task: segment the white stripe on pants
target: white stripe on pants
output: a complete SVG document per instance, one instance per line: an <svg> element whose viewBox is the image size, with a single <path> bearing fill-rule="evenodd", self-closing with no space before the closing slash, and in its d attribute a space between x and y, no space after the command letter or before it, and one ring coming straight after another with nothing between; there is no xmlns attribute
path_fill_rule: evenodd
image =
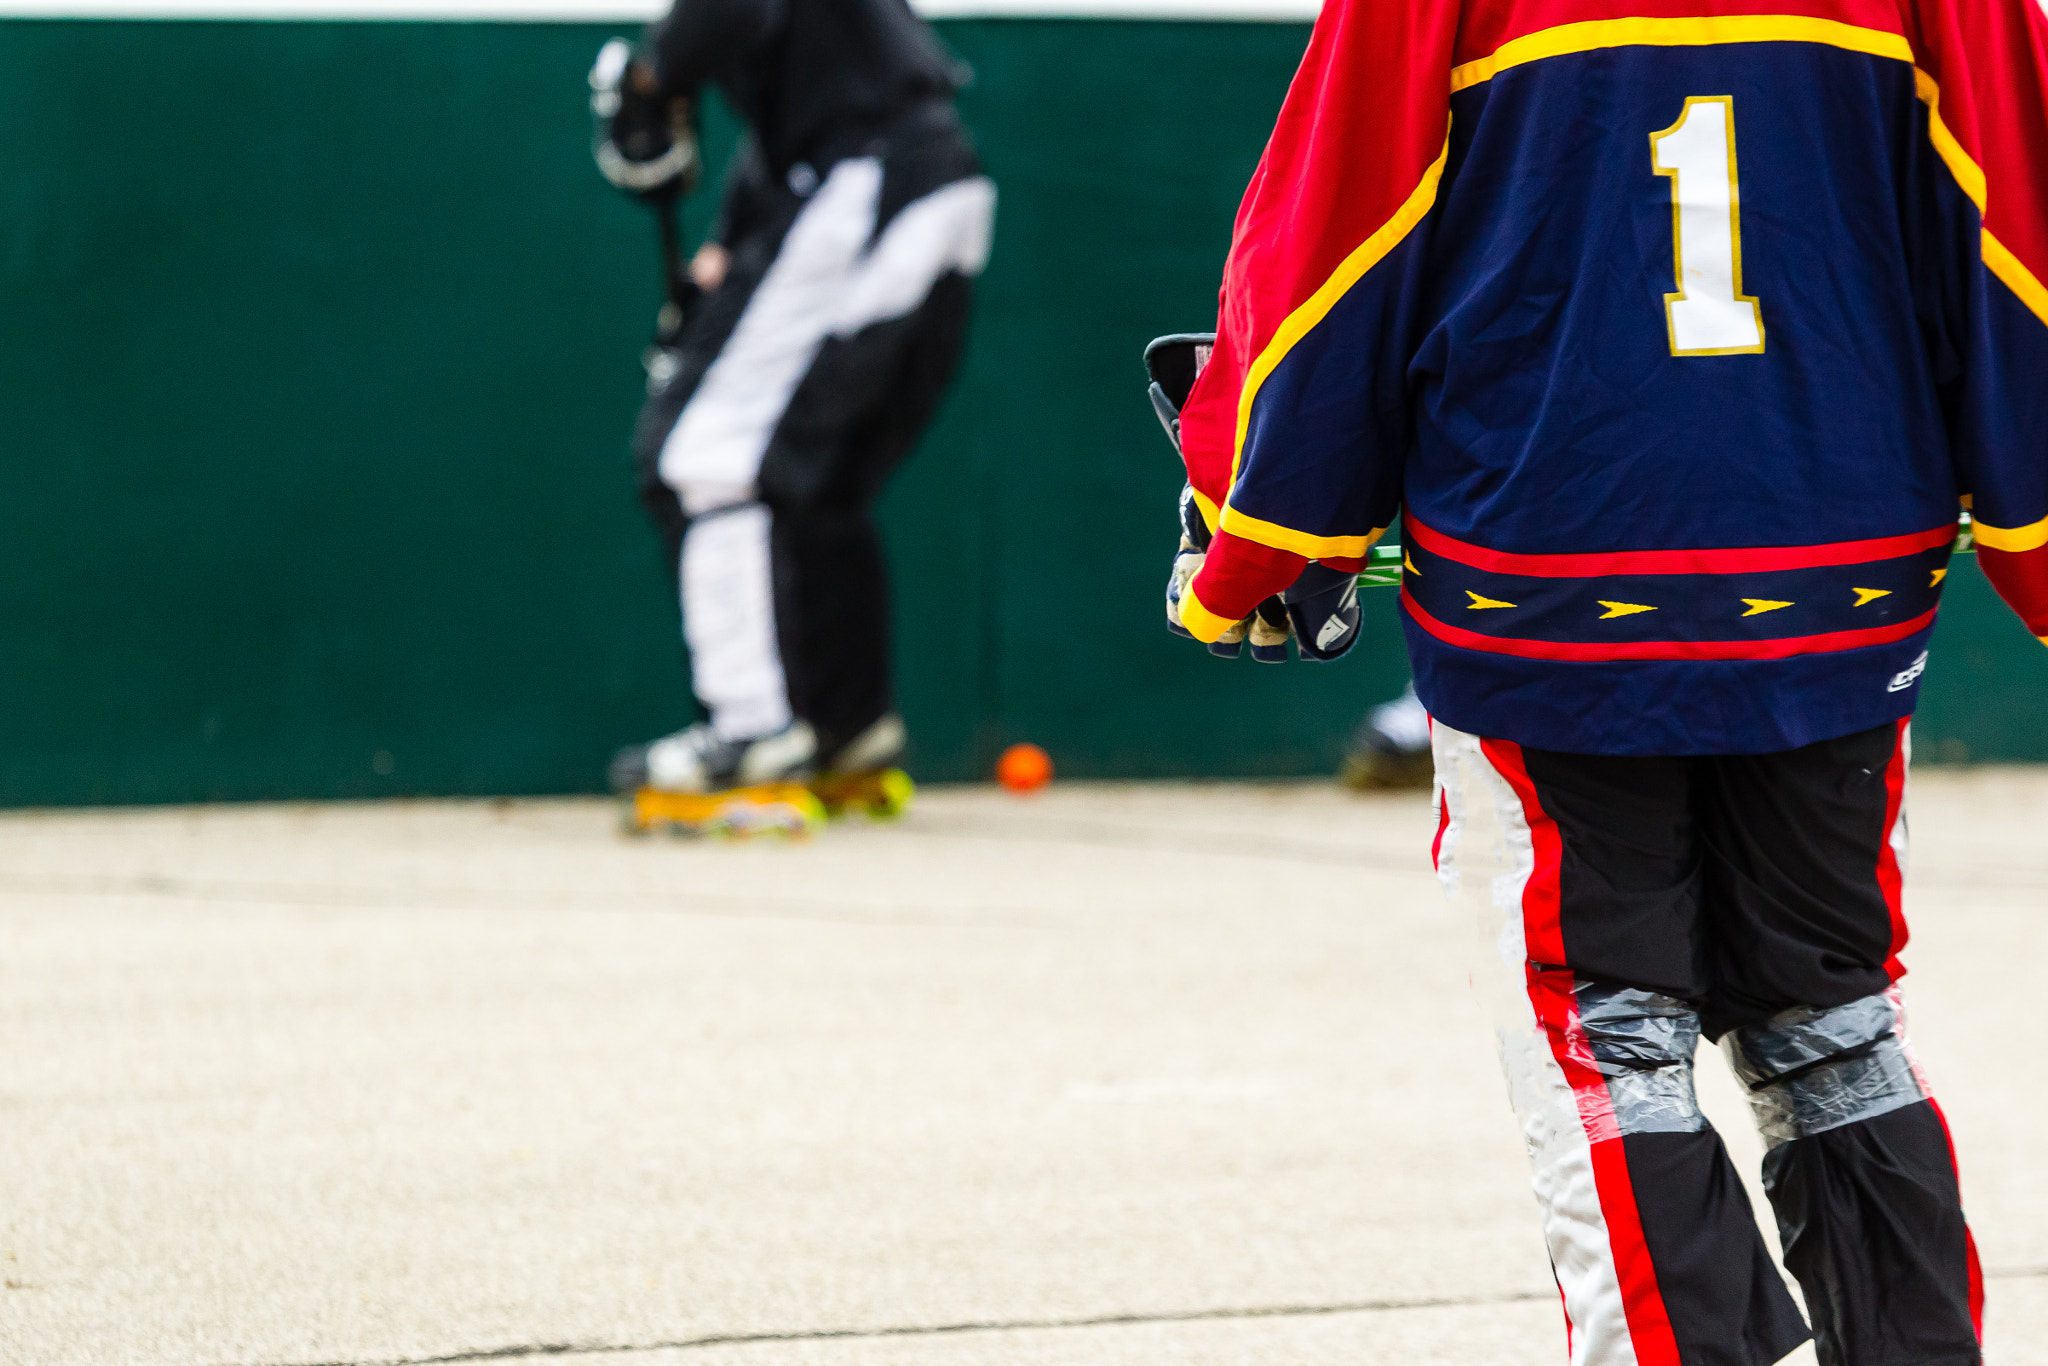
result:
<svg viewBox="0 0 2048 1366"><path fill-rule="evenodd" d="M1532 1165L1532 1186L1542 1210L1545 1237L1570 1323L1571 1366L1637 1366L1638 1356L1629 1326L1610 1232L1601 1200L1587 1117L1536 1013L1529 979L1524 897L1536 870L1535 839L1521 799L1476 738L1438 723L1431 728L1441 829L1437 868L1446 895L1469 911L1481 941L1472 981L1490 1010L1510 1097Z"/></svg>
<svg viewBox="0 0 2048 1366"><path fill-rule="evenodd" d="M792 716L776 633L771 546L772 514L764 504L751 503L692 519L684 536L681 569L685 637L690 654L693 690L710 714L714 731L724 740L749 740L787 727Z"/></svg>

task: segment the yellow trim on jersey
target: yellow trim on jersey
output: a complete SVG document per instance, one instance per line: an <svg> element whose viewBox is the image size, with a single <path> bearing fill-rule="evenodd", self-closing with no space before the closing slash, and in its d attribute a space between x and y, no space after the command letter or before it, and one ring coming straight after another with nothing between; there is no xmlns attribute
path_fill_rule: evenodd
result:
<svg viewBox="0 0 2048 1366"><path fill-rule="evenodd" d="M1387 527L1376 528L1364 535L1330 537L1311 534L1249 516L1234 506L1225 504L1219 529L1246 541L1298 554L1310 559L1363 557L1387 532Z"/></svg>
<svg viewBox="0 0 2048 1366"><path fill-rule="evenodd" d="M1765 42L1801 42L1819 44L1914 64L1916 94L1929 109L1931 144L1982 218L1988 207L1987 177L1981 166L1968 154L1941 117L1939 84L1916 64L1910 42L1902 35L1806 16L1758 15L1681 18L1625 18L1567 24L1512 40L1488 56L1453 68L1450 87L1453 93L1490 81L1502 71L1552 57L1621 46L1697 46ZM2048 325L2048 287L1987 229L1981 255L1988 269L2012 290L2043 323Z"/></svg>
<svg viewBox="0 0 2048 1366"><path fill-rule="evenodd" d="M1197 598L1190 584L1183 592L1180 602L1180 623L1193 637L1204 643L1213 643L1238 624L1236 620L1223 618L1209 611Z"/></svg>
<svg viewBox="0 0 2048 1366"><path fill-rule="evenodd" d="M1988 210L1988 185L1985 171L1967 154L1940 115L1940 88L1929 74L1915 67L1916 92L1930 111L1930 140L1961 189L1977 208L1981 218ZM2048 287L1987 228L1982 233L1982 257L1988 270L2001 281L2044 323L2048 325Z"/></svg>
<svg viewBox="0 0 2048 1366"><path fill-rule="evenodd" d="M1975 539L1980 546L2011 553L2026 553L2048 545L2048 517L2028 525L2013 529L2003 529L1989 526L1980 520L1974 522Z"/></svg>
<svg viewBox="0 0 2048 1366"><path fill-rule="evenodd" d="M1913 62L1911 44L1900 35L1812 17L1788 15L1756 15L1679 18L1637 17L1574 23L1540 31L1508 42L1491 55L1456 67L1451 74L1452 93L1486 82L1504 70L1550 57L1621 46L1701 46L1763 42L1796 42L1815 43Z"/></svg>
<svg viewBox="0 0 2048 1366"><path fill-rule="evenodd" d="M2048 324L2048 288L2027 266L1987 229L1983 234L1983 255L1987 268L2005 283L2044 324Z"/></svg>
<svg viewBox="0 0 2048 1366"><path fill-rule="evenodd" d="M1976 206L1981 217L1987 206L1987 188L1985 173L1961 146L1940 116L1940 87L1929 74L1915 66L1916 95L1928 106L1930 118L1930 140L1962 190Z"/></svg>
<svg viewBox="0 0 2048 1366"><path fill-rule="evenodd" d="M1190 484L1190 493L1207 527L1212 534L1218 529L1221 513L1216 504Z"/></svg>
<svg viewBox="0 0 2048 1366"><path fill-rule="evenodd" d="M1230 479L1232 487L1236 483L1254 400L1262 385L1292 348L1328 315L1339 299L1409 234L1433 206L1449 152L1448 128L1443 148L1401 208L1338 266L1328 280L1304 303L1287 316L1249 370L1239 402Z"/></svg>

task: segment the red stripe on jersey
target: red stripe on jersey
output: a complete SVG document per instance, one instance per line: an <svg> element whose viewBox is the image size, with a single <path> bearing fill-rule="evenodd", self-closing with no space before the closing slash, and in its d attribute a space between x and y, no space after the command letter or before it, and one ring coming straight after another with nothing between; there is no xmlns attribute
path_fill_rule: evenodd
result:
<svg viewBox="0 0 2048 1366"><path fill-rule="evenodd" d="M1443 623L1426 612L1404 586L1401 598L1403 607L1421 628L1444 643L1465 648L1523 658L1573 662L1636 662L1666 660L1766 660L1849 650L1901 641L1934 624L1935 608L1906 621L1880 627L1774 639L1622 642L1577 642L1492 636Z"/></svg>
<svg viewBox="0 0 2048 1366"><path fill-rule="evenodd" d="M1782 571L1859 564L1907 556L1940 547L1955 540L1958 528L1952 523L1917 533L1872 539L1803 546L1713 548L1593 553L1529 554L1496 551L1461 541L1431 529L1406 513L1403 534L1434 555L1486 571L1531 577L1588 578L1615 575L1733 574Z"/></svg>
<svg viewBox="0 0 2048 1366"><path fill-rule="evenodd" d="M1907 730L1910 718L1902 718L1896 724L1893 756L1887 766L1885 778L1887 801L1876 873L1877 881L1891 918L1892 936L1886 969L1891 980L1898 981L1906 971L1899 957L1908 942L1908 927L1903 911L1903 872L1893 840L1902 817L1906 782Z"/></svg>

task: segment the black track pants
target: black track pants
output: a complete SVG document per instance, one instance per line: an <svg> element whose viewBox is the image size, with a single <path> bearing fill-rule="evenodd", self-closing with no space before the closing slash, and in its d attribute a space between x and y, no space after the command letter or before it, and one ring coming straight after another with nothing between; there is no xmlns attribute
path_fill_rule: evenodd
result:
<svg viewBox="0 0 2048 1366"><path fill-rule="evenodd" d="M642 500L663 533L677 571L695 692L717 730L730 739L752 738L799 718L816 728L825 758L892 707L887 569L871 513L872 501L930 423L963 349L973 281L987 257L995 197L949 107L925 110L819 171L753 190L726 284L703 302L685 332L677 374L645 407L634 439Z"/></svg>
<svg viewBox="0 0 2048 1366"><path fill-rule="evenodd" d="M1821 1366L1977 1366L1982 1282L1963 1216L1947 1128L1906 1039L1898 980L1906 930L1900 907L1908 733L1903 722L1778 754L1661 759L1570 755L1434 729L1440 813L1436 863L1448 890L1481 910L1504 1066L1529 1147L1551 1255L1568 1314L1573 1362L1667 1366L1769 1366L1809 1336L1769 1257L1736 1172L1694 1099L1691 1068L1699 1037L1718 1040L1747 1090L1768 1151L1763 1171L1790 1267L1805 1291Z"/></svg>

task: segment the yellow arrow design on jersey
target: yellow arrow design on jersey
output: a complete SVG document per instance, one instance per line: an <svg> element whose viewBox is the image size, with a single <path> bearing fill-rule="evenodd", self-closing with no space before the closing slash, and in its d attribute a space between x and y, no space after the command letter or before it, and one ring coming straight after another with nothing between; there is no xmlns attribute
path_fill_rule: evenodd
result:
<svg viewBox="0 0 2048 1366"><path fill-rule="evenodd" d="M1856 587L1851 589L1857 596L1856 606L1861 607L1881 597L1891 595L1893 590L1879 590Z"/></svg>
<svg viewBox="0 0 2048 1366"><path fill-rule="evenodd" d="M1409 554L1404 550L1403 559L1404 568L1410 573L1420 577L1420 571L1415 567Z"/></svg>
<svg viewBox="0 0 2048 1366"><path fill-rule="evenodd" d="M1796 604L1788 601L1781 601L1746 598L1742 599L1750 608L1742 616L1747 617L1754 616L1789 607Z"/></svg>
<svg viewBox="0 0 2048 1366"><path fill-rule="evenodd" d="M1465 590L1472 601L1468 610L1478 610L1508 608L1514 608L1516 604L1484 597L1470 590Z"/></svg>
<svg viewBox="0 0 2048 1366"><path fill-rule="evenodd" d="M1948 568L1940 568L1932 571L1932 575L1930 583L1930 587L1939 586L1948 572Z"/></svg>
<svg viewBox="0 0 2048 1366"><path fill-rule="evenodd" d="M1599 605L1609 609L1598 619L1607 620L1658 610L1655 606L1599 600Z"/></svg>

